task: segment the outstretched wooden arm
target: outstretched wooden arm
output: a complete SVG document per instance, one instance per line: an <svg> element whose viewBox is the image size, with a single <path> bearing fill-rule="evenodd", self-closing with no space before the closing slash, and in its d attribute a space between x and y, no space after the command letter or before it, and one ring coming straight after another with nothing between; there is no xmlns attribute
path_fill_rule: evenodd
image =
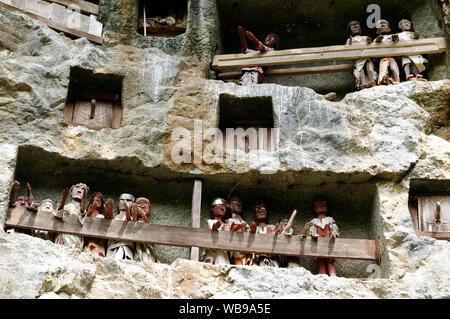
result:
<svg viewBox="0 0 450 319"><path fill-rule="evenodd" d="M246 35L254 42L257 48L260 52L267 52L268 50L266 46L260 41L259 41L253 33L249 31L245 31Z"/></svg>
<svg viewBox="0 0 450 319"><path fill-rule="evenodd" d="M21 184L17 181L14 181L13 184L10 196L9 205L10 208L16 207L17 196L19 191L20 185Z"/></svg>
<svg viewBox="0 0 450 319"><path fill-rule="evenodd" d="M39 204L36 203L35 205L33 202L33 198L30 184L28 183L27 182L27 187L26 204L26 208L29 210L33 211L37 211L39 207Z"/></svg>
<svg viewBox="0 0 450 319"><path fill-rule="evenodd" d="M136 203L133 203L131 208L132 216L133 221L136 222L138 221L138 217L141 217L145 223L150 223L150 222L145 213L141 208L140 209Z"/></svg>
<svg viewBox="0 0 450 319"><path fill-rule="evenodd" d="M241 43L242 48L242 52L245 53L246 53L248 48L245 37L244 30L242 26L238 26L238 31Z"/></svg>
<svg viewBox="0 0 450 319"><path fill-rule="evenodd" d="M31 187L29 183L27 181L27 186L26 184L27 190L26 201L29 207L30 206L31 206L33 202L33 198L31 190Z"/></svg>
<svg viewBox="0 0 450 319"><path fill-rule="evenodd" d="M57 209L58 210L59 210L63 209L67 200L69 194L69 190L68 189L64 189L61 194L61 198L58 204Z"/></svg>
<svg viewBox="0 0 450 319"><path fill-rule="evenodd" d="M113 199L109 198L104 205L104 210L103 212L105 219L113 219L114 217L113 209L114 205L114 203Z"/></svg>
<svg viewBox="0 0 450 319"><path fill-rule="evenodd" d="M130 208L129 210L128 205L124 205L126 206L125 209L126 207L125 212L127 222L128 221L132 221L132 218L130 214Z"/></svg>
<svg viewBox="0 0 450 319"><path fill-rule="evenodd" d="M82 215L86 214L85 213L86 204L89 190L88 186L84 187L83 196L81 200L80 207L80 214Z"/></svg>

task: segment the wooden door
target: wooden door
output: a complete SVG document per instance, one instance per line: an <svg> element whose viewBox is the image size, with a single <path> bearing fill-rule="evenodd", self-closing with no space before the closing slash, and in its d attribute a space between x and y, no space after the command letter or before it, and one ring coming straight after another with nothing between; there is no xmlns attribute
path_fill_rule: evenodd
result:
<svg viewBox="0 0 450 319"><path fill-rule="evenodd" d="M91 100L77 100L75 103L72 121L73 125L80 125L85 126L91 129L99 130L103 128L112 128L113 114L113 101L96 101L95 113L93 118L91 119Z"/></svg>

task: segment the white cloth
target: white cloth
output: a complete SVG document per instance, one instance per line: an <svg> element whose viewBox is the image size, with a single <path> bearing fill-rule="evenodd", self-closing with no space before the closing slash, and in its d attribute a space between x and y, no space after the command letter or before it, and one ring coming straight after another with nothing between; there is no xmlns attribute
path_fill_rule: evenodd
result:
<svg viewBox="0 0 450 319"><path fill-rule="evenodd" d="M156 251L153 245L149 244L141 243L136 243L135 248L134 260L137 261L151 262L158 263L159 259ZM145 222L141 220L137 222Z"/></svg>
<svg viewBox="0 0 450 319"><path fill-rule="evenodd" d="M360 88L360 74L368 61L374 68L373 62L369 59L359 59L354 62L354 67L353 74L356 80L356 84L357 88ZM366 45L367 43L367 38L369 37L365 36L358 35L356 36L351 36L352 42L351 44L350 43L350 38L346 40L346 45L352 45L356 44L359 45Z"/></svg>
<svg viewBox="0 0 450 319"><path fill-rule="evenodd" d="M108 243L108 249L107 247L106 257L110 257L116 259L116 260L127 259L133 260L134 258L134 246L133 242L126 241L122 241L110 240ZM118 215L113 219L117 220L126 221L126 216L124 215L121 219Z"/></svg>
<svg viewBox="0 0 450 319"><path fill-rule="evenodd" d="M339 236L339 231L338 227L335 222L335 221L332 217L328 216L321 219L319 218L315 218L310 221L314 224L310 227L309 231L309 235L316 234L317 234L316 227L320 227L321 229L325 229L326 226L329 225L331 233L336 233L337 236Z"/></svg>
<svg viewBox="0 0 450 319"><path fill-rule="evenodd" d="M205 250L203 254L202 259L203 262L207 262L216 265L221 265L225 264L229 265L230 263L228 252L224 251L209 250ZM210 219L206 221L205 229L209 230L213 230L213 225L218 221L214 219ZM221 223L223 224L219 227L218 231L225 231L226 225L225 223Z"/></svg>
<svg viewBox="0 0 450 319"><path fill-rule="evenodd" d="M406 56L402 57L402 66L409 63L414 63L420 73L426 70L425 64L427 61L423 56L419 55L415 55L411 56ZM399 33L398 34L400 41L404 40L402 41L414 40L413 36L414 32L410 31L404 31Z"/></svg>
<svg viewBox="0 0 450 319"><path fill-rule="evenodd" d="M66 234L57 234L55 240L55 244L59 244L76 249L82 251L84 244L84 240L82 236ZM73 204L74 203L66 204L62 210L56 211L54 213L55 217L62 218L67 215L71 215L80 216L80 207Z"/></svg>

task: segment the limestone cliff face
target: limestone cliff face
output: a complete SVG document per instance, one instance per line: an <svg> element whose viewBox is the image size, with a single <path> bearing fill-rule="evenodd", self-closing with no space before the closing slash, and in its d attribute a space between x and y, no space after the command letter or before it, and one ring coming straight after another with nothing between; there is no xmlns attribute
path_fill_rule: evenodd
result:
<svg viewBox="0 0 450 319"><path fill-rule="evenodd" d="M35 196L39 201L49 197L56 200L61 188L83 179L115 197L122 191L148 192L152 199L152 222L183 226L190 226L190 202L192 177L205 178L202 221L208 218L208 201L216 196L225 196L236 182L252 199L262 188L272 206L273 221L292 211L292 202L303 210L293 227L298 231L309 218L309 201L318 192L327 192L337 206L335 210L345 237L379 239L383 250L380 269L366 262L337 261L339 279L316 275L314 261L300 260L302 268L284 269L214 266L188 261L187 249L158 247L164 263L153 264L101 259L22 234L7 234L0 229L0 298L221 298L230 296L248 298L450 298L450 242L415 235L408 209L408 195L422 184L450 193L450 147L449 128L450 80L404 83L394 86L373 88L348 94L338 102L330 102L310 88L272 84L244 87L207 78L211 57L219 48L218 27L210 22L216 17L215 2L192 1L186 34L167 41L155 38L146 39L134 33L132 20L120 13L135 10L130 1L101 1L100 17L105 25L106 46L96 46L84 39L72 40L25 16L0 9L0 147L0 226L4 224L11 182L16 178L32 182ZM275 127L279 128L277 153L250 153L244 162L233 161L227 153L221 163L175 163L170 155L175 144L171 135L178 127L194 132L195 120L204 129L218 127L220 99L224 94L236 99L270 97L273 107ZM115 74L123 77L121 128L96 131L79 126L69 126L63 119L70 78L70 70L74 67L90 70L95 74Z"/></svg>

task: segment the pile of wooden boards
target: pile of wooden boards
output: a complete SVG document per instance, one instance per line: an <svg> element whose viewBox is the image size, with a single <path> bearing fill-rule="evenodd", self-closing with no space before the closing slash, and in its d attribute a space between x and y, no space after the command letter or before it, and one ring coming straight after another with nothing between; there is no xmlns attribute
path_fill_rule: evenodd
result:
<svg viewBox="0 0 450 319"><path fill-rule="evenodd" d="M44 23L51 28L63 32L70 37L79 38L84 37L92 42L101 44L103 43L102 34L102 23L96 20L99 10L98 5L82 0L50 0L46 1L40 0L0 0L0 6L9 10L22 13L34 19Z"/></svg>

